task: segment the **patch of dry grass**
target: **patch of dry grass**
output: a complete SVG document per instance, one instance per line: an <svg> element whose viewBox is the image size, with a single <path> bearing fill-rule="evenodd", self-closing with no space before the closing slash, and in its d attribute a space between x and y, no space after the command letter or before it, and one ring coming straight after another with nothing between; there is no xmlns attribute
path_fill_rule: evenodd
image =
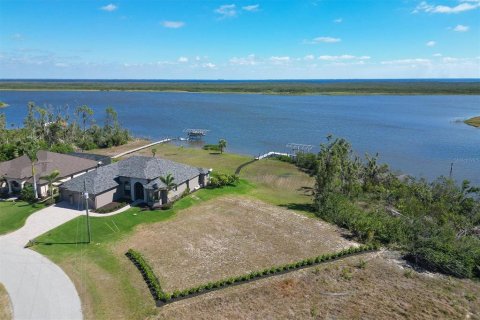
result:
<svg viewBox="0 0 480 320"><path fill-rule="evenodd" d="M213 292L204 295L163 306L153 319L239 319L469 319L480 319L480 306L478 298L480 294L480 284L469 280L451 279L436 275L426 275L414 272L412 278L405 277L404 271L397 262L384 253L371 253L361 256L367 264L359 268L359 256L353 257L297 271L287 274Z"/></svg>
<svg viewBox="0 0 480 320"><path fill-rule="evenodd" d="M4 320L8 320L12 319L12 308L10 299L8 294L4 286L0 282L0 319Z"/></svg>
<svg viewBox="0 0 480 320"><path fill-rule="evenodd" d="M311 219L283 208L245 197L235 196L228 196L211 200L182 211L175 217L168 221L141 227L121 244L117 246L119 254L125 253L129 247L141 252L159 277L163 288L170 292L233 276L330 252L334 252L356 244L344 239L335 227L318 220Z"/></svg>

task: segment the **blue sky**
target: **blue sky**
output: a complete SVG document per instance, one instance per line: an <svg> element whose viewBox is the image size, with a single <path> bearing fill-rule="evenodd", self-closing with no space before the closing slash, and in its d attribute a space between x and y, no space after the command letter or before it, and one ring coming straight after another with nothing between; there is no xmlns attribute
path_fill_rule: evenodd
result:
<svg viewBox="0 0 480 320"><path fill-rule="evenodd" d="M73 78L96 79L307 79L372 78L480 78L480 0L370 0L316 0L236 1L133 1L70 0L66 1L29 0L0 0L0 78Z"/></svg>

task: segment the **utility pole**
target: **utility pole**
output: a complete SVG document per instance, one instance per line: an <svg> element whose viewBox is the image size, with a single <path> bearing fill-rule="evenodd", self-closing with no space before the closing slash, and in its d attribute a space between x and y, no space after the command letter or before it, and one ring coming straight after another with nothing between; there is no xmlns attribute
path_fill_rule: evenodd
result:
<svg viewBox="0 0 480 320"><path fill-rule="evenodd" d="M84 192L85 204L87 223L88 243L92 242L91 241L91 232L90 227L89 216L88 201L89 197L88 193L86 189L86 181L84 178Z"/></svg>

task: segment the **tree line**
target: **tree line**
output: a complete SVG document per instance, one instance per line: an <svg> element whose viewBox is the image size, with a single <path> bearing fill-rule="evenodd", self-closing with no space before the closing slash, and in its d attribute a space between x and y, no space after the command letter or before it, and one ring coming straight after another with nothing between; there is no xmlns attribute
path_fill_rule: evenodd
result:
<svg viewBox="0 0 480 320"><path fill-rule="evenodd" d="M88 150L98 148L104 148L126 144L131 138L130 133L119 124L117 112L111 106L105 109L106 114L103 125L99 125L94 117L94 111L86 105L79 106L74 109L72 114L67 106L54 108L50 107L41 107L30 101L27 107L27 114L23 122L23 128L8 128L5 114L0 112L0 161L6 161L22 155L26 153L25 145L30 145L34 141L39 149L62 153L72 152L76 149Z"/></svg>
<svg viewBox="0 0 480 320"><path fill-rule="evenodd" d="M391 248L403 251L406 259L426 269L460 277L473 278L480 278L480 188L473 186L466 180L459 185L452 179L441 176L432 182L408 176L396 176L387 165L378 163L378 154L374 156L367 155L363 160L353 152L350 143L344 139L329 136L326 143L321 144L319 154L300 154L292 161L315 178L312 207L317 216L351 231L356 238L362 242L382 244Z"/></svg>

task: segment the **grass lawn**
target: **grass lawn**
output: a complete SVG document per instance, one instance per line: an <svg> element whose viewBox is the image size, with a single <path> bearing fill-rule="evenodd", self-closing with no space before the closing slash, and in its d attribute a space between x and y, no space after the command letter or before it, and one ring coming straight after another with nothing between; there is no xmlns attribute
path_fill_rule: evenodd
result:
<svg viewBox="0 0 480 320"><path fill-rule="evenodd" d="M309 194L308 189L314 186L314 179L306 174L300 171L292 164L270 159L256 161L244 167L240 173L240 178L247 180L256 186L248 194L254 197L272 204L293 207L303 204L311 203L312 198ZM220 154L202 149L180 147L170 144L163 144L156 146L157 150L156 156L200 167L211 168L216 172L233 173L242 164L251 161L253 157L229 153ZM151 156L151 149L147 148L137 153L143 155Z"/></svg>
<svg viewBox="0 0 480 320"><path fill-rule="evenodd" d="M13 319L12 318L12 309L10 299L3 285L0 282L0 319L7 320Z"/></svg>
<svg viewBox="0 0 480 320"><path fill-rule="evenodd" d="M32 205L22 201L2 201L0 204L0 235L8 233L16 230L20 228L24 225L26 220L31 214L45 207L41 204L34 204Z"/></svg>

